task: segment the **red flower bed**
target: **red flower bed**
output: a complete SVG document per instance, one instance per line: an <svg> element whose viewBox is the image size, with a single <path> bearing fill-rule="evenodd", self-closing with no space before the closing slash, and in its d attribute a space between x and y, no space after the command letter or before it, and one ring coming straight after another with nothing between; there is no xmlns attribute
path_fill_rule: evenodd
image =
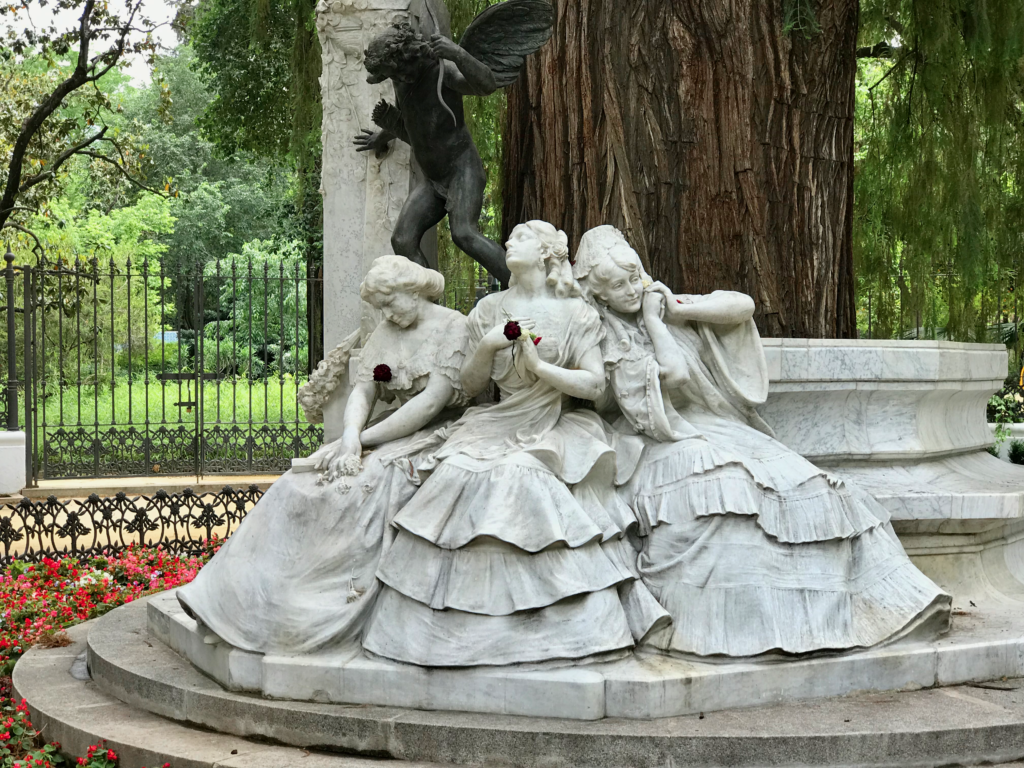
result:
<svg viewBox="0 0 1024 768"><path fill-rule="evenodd" d="M0 694L0 768L44 768L67 765L56 744L44 744L30 722L24 702L17 705L10 699L10 674L17 660L32 644L53 647L69 644L64 628L102 615L116 607L146 595L174 588L190 582L219 546L220 542L210 541L206 553L197 557L183 557L170 554L159 547L133 547L104 557L48 559L36 564L16 560L0 576ZM86 756L77 758L77 764L89 768L114 768L117 764L117 754L101 745L93 745Z"/></svg>

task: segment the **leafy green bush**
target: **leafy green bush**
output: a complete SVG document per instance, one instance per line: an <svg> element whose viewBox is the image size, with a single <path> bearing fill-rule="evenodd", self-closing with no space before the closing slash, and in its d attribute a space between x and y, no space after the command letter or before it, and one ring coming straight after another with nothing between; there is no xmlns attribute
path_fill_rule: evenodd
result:
<svg viewBox="0 0 1024 768"><path fill-rule="evenodd" d="M175 372L179 370L179 350L184 359L185 351L180 349L178 342L163 342L154 341L150 344L147 356L145 346L133 344L130 357L128 347L123 348L117 351L115 357L115 367L119 375L131 374L142 374L148 369L151 373L168 372Z"/></svg>
<svg viewBox="0 0 1024 768"><path fill-rule="evenodd" d="M1008 452L1008 456L1011 463L1020 465L1024 465L1024 441L1017 439L1013 439L1010 443Z"/></svg>

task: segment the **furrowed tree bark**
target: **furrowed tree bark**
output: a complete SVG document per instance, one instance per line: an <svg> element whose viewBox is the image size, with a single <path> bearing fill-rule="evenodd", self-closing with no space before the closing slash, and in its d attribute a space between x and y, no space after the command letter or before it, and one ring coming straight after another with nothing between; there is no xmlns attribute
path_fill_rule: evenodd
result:
<svg viewBox="0 0 1024 768"><path fill-rule="evenodd" d="M524 73L509 92L504 145L504 219L506 234L516 223L540 217L567 231L574 249L586 229L603 223L620 227L655 276L678 292L703 293L725 288L744 291L756 299L756 320L763 335L801 337L851 337L856 335L852 248L853 130L859 0L821 0L813 5L820 30L809 37L782 29L785 0L557 0L554 38L527 62Z"/></svg>

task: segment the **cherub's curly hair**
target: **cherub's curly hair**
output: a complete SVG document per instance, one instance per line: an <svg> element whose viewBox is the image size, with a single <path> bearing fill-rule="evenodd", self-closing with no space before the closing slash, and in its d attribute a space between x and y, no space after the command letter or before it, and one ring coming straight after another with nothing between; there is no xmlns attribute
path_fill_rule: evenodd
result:
<svg viewBox="0 0 1024 768"><path fill-rule="evenodd" d="M428 44L420 33L416 32L407 21L399 21L372 40L364 53L364 66L371 72L381 64L388 62L400 69L426 59L434 60L434 56Z"/></svg>

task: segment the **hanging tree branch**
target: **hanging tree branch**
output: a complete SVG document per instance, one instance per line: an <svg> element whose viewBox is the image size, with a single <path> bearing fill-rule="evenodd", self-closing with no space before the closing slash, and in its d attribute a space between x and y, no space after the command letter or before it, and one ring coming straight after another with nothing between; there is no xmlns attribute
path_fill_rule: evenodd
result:
<svg viewBox="0 0 1024 768"><path fill-rule="evenodd" d="M872 46L862 47L856 49L856 54L857 58L878 58L891 59L895 57L895 51L899 50L885 41L881 41Z"/></svg>

